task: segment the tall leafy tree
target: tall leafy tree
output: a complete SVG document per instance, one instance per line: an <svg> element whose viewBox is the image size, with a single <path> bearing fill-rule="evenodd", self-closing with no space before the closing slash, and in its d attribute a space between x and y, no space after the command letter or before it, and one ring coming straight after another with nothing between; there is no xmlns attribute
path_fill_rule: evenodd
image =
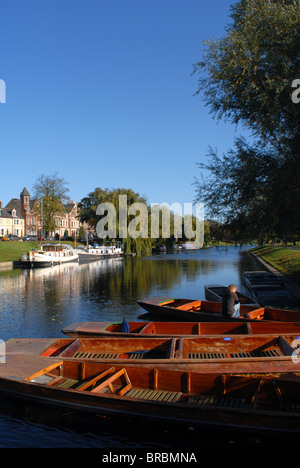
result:
<svg viewBox="0 0 300 468"><path fill-rule="evenodd" d="M119 188L111 190L107 188L105 189L97 188L82 199L79 205L80 211L80 218L82 222L88 223L94 231L96 231L97 225L101 219L107 220L107 214L105 210L101 215L97 214L97 207L102 204L111 204L115 212L115 216L112 222L115 227L113 239L122 241L125 247L125 251L129 252L134 251L138 253L150 247L151 245L151 240L148 236L144 238L131 238L128 228L126 230L126 234L120 231L125 224L127 228L130 226L130 222L135 218L136 213L130 215L129 207L136 203L141 203L145 208L147 212L147 216L145 225L148 226L148 208L146 199L142 196L131 189ZM120 196L124 196L126 203L125 209L119 206ZM123 215L126 210L126 219L124 219L120 227L120 210ZM111 240L110 235L109 238L102 239L106 240Z"/></svg>
<svg viewBox="0 0 300 468"><path fill-rule="evenodd" d="M208 171L208 180L201 179L196 181L197 198L205 202L206 208L216 215L222 215L225 221L233 226L247 226L248 231L269 235L290 236L300 231L300 193L299 189L300 169L300 104L296 105L292 97L294 80L300 77L300 7L299 0L241 0L231 7L231 21L222 39L203 41L203 56L201 61L194 66L199 79L199 87L197 91L209 108L214 118L227 120L234 124L241 124L250 130L251 139L248 143L242 138L237 139L234 148L221 158L217 154L217 150L210 150L209 154L210 162L199 167Z"/></svg>
<svg viewBox="0 0 300 468"><path fill-rule="evenodd" d="M156 205L152 207L148 205L146 198L135 192L131 189L122 188L112 189L113 190L97 188L82 199L79 205L81 222L85 222L98 234L99 222L103 222L102 226L106 224L104 231L105 236L101 240L108 241L113 239L122 241L127 252L143 252L160 243L171 245L178 239L182 240L186 239L186 230L183 226L186 222L182 216L175 214L166 206L162 206ZM191 220L192 227L191 231L195 232L196 218L193 216ZM110 221L114 228L109 232L109 226ZM102 210L100 214L98 208L102 204ZM112 216L108 213L112 207ZM119 205L121 200L122 206ZM126 232L123 231L125 226Z"/></svg>
<svg viewBox="0 0 300 468"><path fill-rule="evenodd" d="M65 210L63 205L68 199L67 193L69 192L69 188L67 187L67 183L63 178L59 177L57 172L52 175L40 175L36 181L33 187L35 193L35 197L40 200L41 206L38 204L38 208L43 218L43 229L48 236L48 233L55 230L56 224L56 217L64 214Z"/></svg>

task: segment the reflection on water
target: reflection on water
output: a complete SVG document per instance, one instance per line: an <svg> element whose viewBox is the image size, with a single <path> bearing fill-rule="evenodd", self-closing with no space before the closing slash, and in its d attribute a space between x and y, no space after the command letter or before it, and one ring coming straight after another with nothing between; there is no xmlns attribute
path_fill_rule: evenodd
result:
<svg viewBox="0 0 300 468"><path fill-rule="evenodd" d="M205 284L223 284L235 283L241 291L247 292L243 279L243 271L262 269L251 255L239 248L215 248L207 250L139 258L125 258L107 259L87 264L72 263L43 269L29 270L14 270L0 273L1 310L0 315L0 339L5 340L14 337L55 337L64 336L60 330L73 322L99 320L120 320L124 317L128 320L138 320L139 315L144 312L136 303L140 299L154 295L204 299L204 288ZM44 446L35 438L36 426L26 419L26 431L22 414L19 419L4 412L0 405L0 446ZM149 447L149 441L145 442L124 433L123 429L115 434L102 432L100 438L95 435L79 434L74 428L73 440L88 447L100 446ZM39 436L45 446L62 446L60 441L65 437L68 441L68 446L72 446L72 437L64 426L50 429L45 426L38 426ZM123 438L120 443L120 432Z"/></svg>
<svg viewBox="0 0 300 468"><path fill-rule="evenodd" d="M259 269L250 255L238 248L216 248L207 250L168 255L161 255L139 258L124 258L106 259L87 264L72 263L48 268L5 272L0 277L1 309L0 319L1 339L8 339L12 337L55 337L60 335L63 327L75 321L104 320L119 320L124 317L128 320L136 320L142 311L136 303L140 299L153 295L180 297L195 299L204 299L204 285L237 283L239 289L246 292L243 280L243 272L248 269Z"/></svg>

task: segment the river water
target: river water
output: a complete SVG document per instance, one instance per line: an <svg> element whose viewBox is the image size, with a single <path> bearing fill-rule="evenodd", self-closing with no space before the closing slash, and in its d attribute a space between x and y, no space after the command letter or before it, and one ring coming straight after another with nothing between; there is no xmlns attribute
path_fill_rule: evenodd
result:
<svg viewBox="0 0 300 468"><path fill-rule="evenodd" d="M12 338L65 337L60 330L64 327L78 321L98 321L139 320L139 316L145 312L137 304L138 300L152 296L170 296L205 300L204 284L236 284L241 291L247 293L243 278L244 271L262 269L255 259L247 252L247 248L231 247L220 247L203 250L151 256L139 258L119 258L102 260L86 264L73 264L33 270L14 270L0 272L1 309L0 316L0 339L5 340ZM28 448L33 447L71 448L75 447L94 448L167 448L178 447L178 436L182 446L186 447L215 445L216 441L215 436L207 433L200 438L191 432L187 434L172 434L167 431L153 434L150 428L146 428L142 431L136 430L133 424L117 424L106 421L92 424L70 418L65 414L54 413L2 399L0 403L0 447ZM238 443L236 439L228 441L222 434L217 443L229 444Z"/></svg>

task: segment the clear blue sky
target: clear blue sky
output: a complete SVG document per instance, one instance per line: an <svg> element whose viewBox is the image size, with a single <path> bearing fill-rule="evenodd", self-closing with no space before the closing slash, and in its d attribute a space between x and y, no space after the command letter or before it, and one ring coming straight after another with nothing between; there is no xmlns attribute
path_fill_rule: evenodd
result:
<svg viewBox="0 0 300 468"><path fill-rule="evenodd" d="M6 82L6 104L0 104L0 123L1 172L0 197L5 204L13 197L18 197L25 185L30 192L39 174L52 174L56 172L68 182L70 198L78 201L96 188L130 188L147 197L149 203L192 203L195 195L192 177L200 175L195 163L205 161L209 145L216 147L221 154L231 147L237 134L234 127L214 120L200 98L192 96L197 89L197 76L192 76L193 64L201 59L201 38L221 37L229 20L230 6L235 0L2 0L0 8L1 53L0 78Z"/></svg>

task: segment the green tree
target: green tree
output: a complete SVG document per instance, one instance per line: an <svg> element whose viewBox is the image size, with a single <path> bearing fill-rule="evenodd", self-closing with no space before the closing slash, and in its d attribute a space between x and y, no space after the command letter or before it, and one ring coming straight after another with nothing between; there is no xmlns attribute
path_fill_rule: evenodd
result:
<svg viewBox="0 0 300 468"><path fill-rule="evenodd" d="M67 183L63 178L58 177L58 173L54 173L53 175L40 175L33 186L35 193L35 197L40 200L41 206L37 207L41 215L42 212L43 228L47 236L52 231L54 231L56 226L55 221L55 217L65 214L63 203L68 200L67 192L70 190L66 187Z"/></svg>
<svg viewBox="0 0 300 468"><path fill-rule="evenodd" d="M93 192L89 193L88 196L82 199L79 205L81 223L86 222L96 233L98 224L101 220L109 225L109 219L114 226L113 233L113 239L122 241L126 252L135 252L140 253L149 250L151 247L162 243L171 246L176 239L185 240L185 230L183 226L184 219L180 216L172 212L166 205L149 207L146 198L135 192L131 189L119 188L111 190L107 189L96 188ZM120 226L120 212L124 213L124 206L120 208L120 196L125 196L126 202L125 210L126 236L122 231L123 222ZM111 219L108 215L108 210L104 210L101 214L97 214L98 205L108 203L113 206ZM193 230L195 230L196 220L193 215L192 220ZM111 233L102 239L104 241L111 240ZM136 238L132 235L131 227L138 234ZM141 209L135 204L142 204Z"/></svg>
<svg viewBox="0 0 300 468"><path fill-rule="evenodd" d="M107 189L96 188L93 192L89 193L88 196L82 199L79 205L80 211L80 220L89 224L94 231L96 231L97 224L102 219L106 218L106 212L101 215L97 215L97 208L99 204L109 203L113 205L116 215L113 221L115 225L115 235L114 239L122 241L126 252L135 252L139 253L151 247L151 240L148 236L144 238L139 237L135 239L130 236L127 229L127 236L124 237L123 233L120 233L119 216L120 211L119 200L119 196L126 196L127 203L126 210L126 224L129 228L130 222L136 217L132 214L130 214L128 208L135 203L140 203L147 207L147 218L149 213L149 208L147 204L146 198L135 192L131 189L119 188L110 190L106 188ZM106 241L109 239L105 238L102 240Z"/></svg>
<svg viewBox="0 0 300 468"><path fill-rule="evenodd" d="M209 150L210 163L200 165L200 169L208 171L208 179L196 180L197 199L205 202L207 209L216 216L222 216L226 223L237 228L243 233L253 231L262 235L279 235L283 237L289 237L300 231L300 191L299 187L300 171L300 104L295 104L292 99L292 84L295 79L300 78L299 50L300 46L300 8L299 1L289 0L241 0L231 7L231 24L227 27L224 38L215 40L203 41L203 59L195 65L195 72L199 78L199 87L196 94L200 94L209 108L214 118L223 119L237 125L241 124L250 131L251 138L249 144L242 138L237 139L234 148L221 158L217 154L217 150Z"/></svg>

